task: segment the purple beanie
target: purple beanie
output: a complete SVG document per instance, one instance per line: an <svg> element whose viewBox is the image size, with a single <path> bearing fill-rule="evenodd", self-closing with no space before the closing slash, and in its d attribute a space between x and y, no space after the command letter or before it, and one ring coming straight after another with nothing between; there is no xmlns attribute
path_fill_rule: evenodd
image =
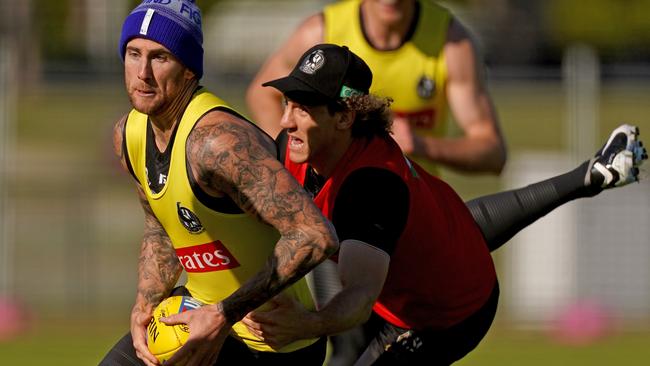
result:
<svg viewBox="0 0 650 366"><path fill-rule="evenodd" d="M200 79L203 73L203 50L202 46L203 38L201 27L201 14L200 10L193 0L145 0L129 14L123 24L119 47L120 55L124 61L126 45L132 38L146 38L163 45Z"/></svg>

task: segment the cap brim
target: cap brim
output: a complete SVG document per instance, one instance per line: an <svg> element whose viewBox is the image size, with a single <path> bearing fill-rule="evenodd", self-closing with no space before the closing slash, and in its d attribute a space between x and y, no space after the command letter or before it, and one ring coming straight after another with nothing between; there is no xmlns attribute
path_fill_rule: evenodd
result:
<svg viewBox="0 0 650 366"><path fill-rule="evenodd" d="M316 105L327 104L332 99L322 94L304 82L290 75L286 77L263 83L262 86L271 86L283 93L287 98L306 105Z"/></svg>
<svg viewBox="0 0 650 366"><path fill-rule="evenodd" d="M309 91L314 92L314 89L305 83L300 80L289 75L285 77L263 83L262 86L269 86L273 87L277 89L283 93L290 91Z"/></svg>

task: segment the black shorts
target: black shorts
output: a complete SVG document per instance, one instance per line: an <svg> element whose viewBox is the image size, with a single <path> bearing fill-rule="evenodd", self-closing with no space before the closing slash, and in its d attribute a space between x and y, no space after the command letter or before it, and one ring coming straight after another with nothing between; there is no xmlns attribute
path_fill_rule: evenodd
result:
<svg viewBox="0 0 650 366"><path fill-rule="evenodd" d="M261 352L249 349L244 343L232 337L228 337L225 342L221 350L217 362L213 365L262 365L266 366L271 365L295 365L322 366L325 359L326 349L326 338L321 338L315 343L307 347L289 353ZM144 366L145 364L136 355L131 335L130 333L125 336L113 347L99 364L101 366Z"/></svg>
<svg viewBox="0 0 650 366"><path fill-rule="evenodd" d="M487 333L493 321L497 309L499 293L499 286L497 281L488 300L478 311L459 323L449 328L442 330L418 330L412 331L392 325L374 313L364 327L364 333L370 341L362 357L363 360L370 361L361 364L371 363L375 365L449 365L459 360L476 348Z"/></svg>

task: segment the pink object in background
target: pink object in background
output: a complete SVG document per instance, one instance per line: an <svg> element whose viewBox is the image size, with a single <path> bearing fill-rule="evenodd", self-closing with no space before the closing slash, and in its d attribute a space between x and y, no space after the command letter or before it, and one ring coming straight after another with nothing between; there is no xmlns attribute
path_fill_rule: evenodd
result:
<svg viewBox="0 0 650 366"><path fill-rule="evenodd" d="M613 330L613 320L610 312L603 306L597 302L593 301L580 301L568 306L564 310L560 312L551 325L551 336L553 340L563 344L578 346L582 346L589 345L611 334Z"/></svg>
<svg viewBox="0 0 650 366"><path fill-rule="evenodd" d="M0 297L0 342L11 339L28 329L29 325L29 318L28 313L23 305L18 302L8 298Z"/></svg>

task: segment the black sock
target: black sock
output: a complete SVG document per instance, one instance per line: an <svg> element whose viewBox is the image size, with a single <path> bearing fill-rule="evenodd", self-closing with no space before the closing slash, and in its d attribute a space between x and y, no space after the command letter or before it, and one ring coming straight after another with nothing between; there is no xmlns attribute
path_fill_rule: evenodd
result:
<svg viewBox="0 0 650 366"><path fill-rule="evenodd" d="M589 168L588 160L572 171L522 188L477 198L466 203L475 220L482 232L490 251L496 250L524 228L558 207L574 199L594 196L603 190L595 181L589 186L585 186L585 177Z"/></svg>

